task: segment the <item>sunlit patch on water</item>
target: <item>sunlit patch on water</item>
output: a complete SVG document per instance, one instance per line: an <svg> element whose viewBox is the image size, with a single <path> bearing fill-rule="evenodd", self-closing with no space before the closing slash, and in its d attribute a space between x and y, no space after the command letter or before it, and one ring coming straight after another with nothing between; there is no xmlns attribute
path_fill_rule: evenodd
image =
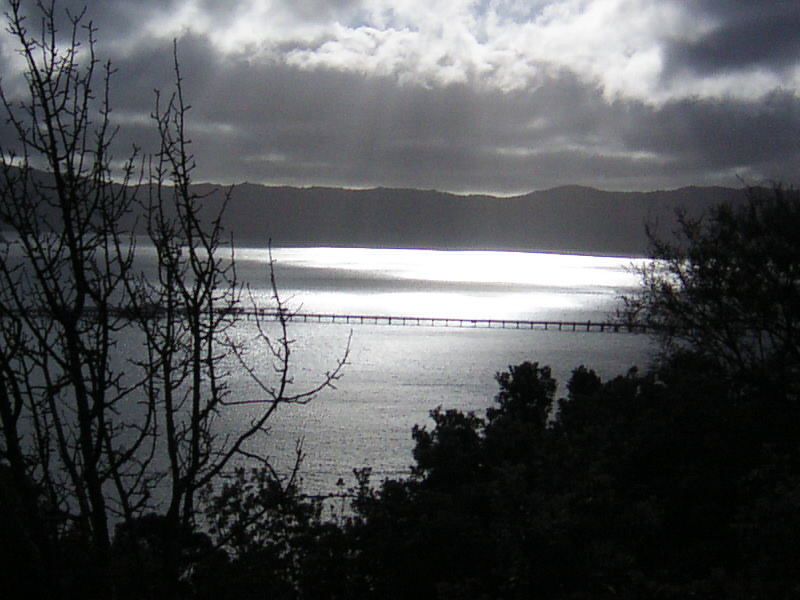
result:
<svg viewBox="0 0 800 600"><path fill-rule="evenodd" d="M537 319L604 318L622 293L636 288L638 278L631 268L643 262L627 258L496 251L454 251L341 248L277 248L272 250L280 291L297 308L309 312L466 318ZM255 289L254 300L258 303L269 302L269 291L266 285L265 266L268 262L268 252L263 249L238 250L239 270Z"/></svg>

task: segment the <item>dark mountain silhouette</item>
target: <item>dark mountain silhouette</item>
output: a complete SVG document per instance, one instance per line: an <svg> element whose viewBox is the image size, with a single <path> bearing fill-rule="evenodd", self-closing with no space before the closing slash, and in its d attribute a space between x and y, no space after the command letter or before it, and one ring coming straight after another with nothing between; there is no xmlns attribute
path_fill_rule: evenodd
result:
<svg viewBox="0 0 800 600"><path fill-rule="evenodd" d="M276 187L245 183L233 187L224 221L238 245L266 245L271 239L273 246L330 246L541 251L611 255L643 255L647 249L645 223L656 224L662 235L674 230L675 210L679 206L696 215L718 202L744 200L744 190L719 187L689 187L668 191L640 192L609 192L581 186L565 186L514 197L498 197L486 195L458 195L428 190L380 188L362 190L316 187ZM205 183L195 185L194 190L210 210L219 206L229 188ZM139 189L139 197L147 197L146 189ZM57 215L47 215L48 220L58 221Z"/></svg>
<svg viewBox="0 0 800 600"><path fill-rule="evenodd" d="M381 188L365 190L318 188L269 187L242 183L233 189L226 220L238 242L262 245L271 239L274 245L322 245L368 247L527 250L613 255L641 255L648 249L644 223L656 224L660 232L669 233L674 227L676 207L682 207L694 215L721 201L738 201L744 198L744 190L715 187L689 187L671 191L641 192L609 192L581 186L566 186L514 197L496 197L484 195L463 196L433 191ZM209 201L220 196L222 191L204 183L197 191L210 194Z"/></svg>

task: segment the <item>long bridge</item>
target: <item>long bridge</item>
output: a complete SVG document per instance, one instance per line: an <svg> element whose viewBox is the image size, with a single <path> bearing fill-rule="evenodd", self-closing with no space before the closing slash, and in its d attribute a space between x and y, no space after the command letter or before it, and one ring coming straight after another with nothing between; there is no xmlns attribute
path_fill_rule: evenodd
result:
<svg viewBox="0 0 800 600"><path fill-rule="evenodd" d="M220 314L234 315L249 320L261 319L278 321L282 318L288 322L331 324L403 326L531 330L589 332L634 333L650 333L654 331L653 327L640 323L616 321L572 321L449 317L426 317L422 316L328 313L281 311L270 308L236 306L219 310ZM164 310L157 305L139 308L120 307L111 310L119 316L134 319L157 319L164 316ZM52 317L52 311L35 309L26 312L45 317ZM93 310L84 310L84 316L91 315Z"/></svg>
<svg viewBox="0 0 800 600"><path fill-rule="evenodd" d="M631 333L647 333L649 329L643 324L606 321L569 321L547 320L501 319L487 319L448 317L427 317L413 316L348 314L291 312L287 311L282 313L273 310L240 308L235 312L247 318L259 318L277 320L282 316L286 320L291 322L366 325L415 326L434 327L509 329L559 331Z"/></svg>

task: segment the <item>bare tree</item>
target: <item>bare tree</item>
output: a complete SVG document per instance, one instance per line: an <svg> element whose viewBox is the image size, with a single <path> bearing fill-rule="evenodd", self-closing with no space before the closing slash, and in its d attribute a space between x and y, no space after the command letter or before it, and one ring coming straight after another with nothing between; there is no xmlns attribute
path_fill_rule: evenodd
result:
<svg viewBox="0 0 800 600"><path fill-rule="evenodd" d="M7 119L16 134L16 145L2 148L2 179L0 218L16 235L5 247L0 266L3 350L1 354L3 375L2 410L7 457L15 474L24 472L40 484L49 504L95 553L94 562L102 570L107 566L111 539L110 520L114 516L128 518L145 505L146 492L141 485L148 461L131 460L151 437L152 412L146 409L133 423L118 417L138 386L114 366L115 333L125 326L123 318L113 309L122 296L133 258L132 238L118 225L132 206L127 184L133 171L132 158L114 175L110 150L114 132L110 124L108 97L111 66L101 65L95 55L95 30L81 15L69 15L68 43L59 45L53 4L37 3L41 18L36 35L30 32L19 0L10 0L7 18L10 33L15 37L26 66L27 97L18 100L0 92ZM23 416L34 432L24 437L18 427ZM97 76L101 78L99 97L94 94ZM114 184L113 175L120 177L122 185ZM46 176L32 167L45 168ZM21 439L32 438L23 448Z"/></svg>
<svg viewBox="0 0 800 600"><path fill-rule="evenodd" d="M149 354L145 365L151 402L157 407L168 463L169 495L167 519L173 532L190 531L195 527L197 494L240 457L263 466L270 466L263 453L252 449L252 442L268 432L267 423L279 406L305 402L338 379L347 354L338 361L333 371L325 374L318 385L300 392L291 392L290 347L287 324L291 315L280 298L270 260L269 277L277 314L278 336L273 339L262 322L256 318L259 341L268 347L276 383L262 376L263 366L250 365L247 346L230 334L241 321L242 286L237 282L233 244L223 236L222 216L230 197L230 188L218 209L205 206L206 199L192 192L191 177L195 166L187 130L187 115L191 107L185 103L176 45L173 49L176 88L166 101L157 93L154 117L162 144L152 163L150 195L147 202L148 233L157 255L158 281L144 282L138 299L140 320ZM231 398L229 381L233 367L244 370L264 395L258 398ZM249 421L242 420L240 428L229 427L223 436L216 427L219 416L245 406L249 407ZM178 566L179 544L173 544L168 562L174 571ZM285 485L290 487L298 469L293 469ZM158 307L157 318L151 318L149 307Z"/></svg>
<svg viewBox="0 0 800 600"><path fill-rule="evenodd" d="M69 576L57 541L71 535L91 554L86 575L102 593L113 597L111 570L113 524L131 527L150 511L164 509L166 524L166 578L174 593L179 573L182 534L195 528L197 494L241 458L270 467L253 443L267 432L267 421L281 405L306 402L338 378L347 353L311 390L291 392L289 314L278 295L273 273L269 273L278 315L278 336L272 339L265 323L256 323L259 338L270 350L272 378L250 360L247 347L232 334L240 319L241 286L237 282L232 242L224 236L222 217L227 201L213 211L190 187L194 165L186 121L188 111L175 52L176 90L165 100L158 94L153 118L161 144L150 160L150 185L135 186L135 150L117 171L111 150L115 132L110 120L109 88L112 68L95 57L95 29L82 13L68 16L68 41L60 44L54 3L37 2L38 29L31 34L21 0L8 0L7 23L26 65L27 94L17 99L0 87L0 99L17 139L0 149L0 221L14 233L0 245L0 466L7 465L16 495L23 499L21 516L40 571L53 574L47 581ZM144 208L147 233L156 255L157 276L147 278L139 271L134 231L123 226L130 213ZM250 375L263 396L258 398L230 398L230 379L234 368ZM241 426L221 430L217 425L222 411L239 411L247 404L249 419L239 419ZM138 335L145 339L143 355L131 357L119 340ZM58 582L47 593L59 593Z"/></svg>

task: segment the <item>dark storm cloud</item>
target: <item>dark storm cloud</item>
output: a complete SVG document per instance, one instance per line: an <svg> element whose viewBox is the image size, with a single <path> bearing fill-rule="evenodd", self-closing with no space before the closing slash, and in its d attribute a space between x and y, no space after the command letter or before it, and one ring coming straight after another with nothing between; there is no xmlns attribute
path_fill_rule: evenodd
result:
<svg viewBox="0 0 800 600"><path fill-rule="evenodd" d="M793 85L799 73L796 3L757 3L710 1L687 3L629 1L609 17L602 3L570 1L530 3L524 12L513 1L471 4L503 13L479 26L454 11L451 37L447 18L437 25L444 33L425 34L404 25L379 27L376 15L403 14L404 24L429 5L415 0L372 6L377 0L283 3L146 0L137 3L118 0L91 5L101 51L117 68L112 87L113 117L120 126L120 157L133 142L147 150L155 149L155 131L150 118L157 88L168 94L173 87L172 38L176 35L186 95L192 105L189 130L197 163L196 179L227 183L246 181L296 185L391 186L511 194L572 182L616 189L650 189L695 184L739 184L738 178L793 180L800 155L800 101ZM640 3L643 10L664 6L673 12L655 12L642 22L619 24ZM658 29L671 18L677 22L702 24L692 35ZM767 83L761 88L748 89L749 71L757 67ZM262 40L259 13L253 10L269 7ZM594 36L594 45L580 47L585 32ZM725 73L744 74L744 79L725 79Z"/></svg>
<svg viewBox="0 0 800 600"><path fill-rule="evenodd" d="M402 185L416 187L444 187L457 190L488 189L509 192L532 188L538 181L555 182L573 180L579 169L569 169L569 152L557 149L569 139L607 136L607 110L599 93L582 87L574 78L555 80L533 92L504 93L474 90L466 86L431 88L401 85L390 78L367 78L359 75L327 71L305 72L281 65L216 58L202 38L186 38L180 43L180 59L188 96L193 99L192 119L194 148L204 173L213 178L322 183L332 185ZM152 88L170 86L169 49L166 44L119 65L120 71L138 74L138 80L126 80L138 92L122 96L124 111L135 111L138 105L152 103ZM583 156L580 166L591 160Z"/></svg>
<svg viewBox="0 0 800 600"><path fill-rule="evenodd" d="M658 110L640 110L632 121L633 125L626 134L626 142L662 154L678 156L713 167L749 164L768 164L774 161L796 162L800 157L800 99L794 94L787 92L774 92L758 103L731 100L723 101L693 99L670 103Z"/></svg>
<svg viewBox="0 0 800 600"><path fill-rule="evenodd" d="M283 64L219 56L202 36L181 39L179 51L187 95L193 103L190 120L199 176L219 182L250 180L277 183L364 186L381 185L511 193L572 182L631 189L714 182L711 176L726 177L723 183L737 185L737 176L787 178L786 164L797 163L800 135L800 104L791 92L776 93L757 103L732 100L683 100L655 106L638 101L608 101L598 89L566 73L545 80L537 89L505 93L460 85L438 88L400 85L396 80L328 70L302 71ZM171 44L166 41L117 64L121 73L128 74L115 94L118 110L130 113L151 110L154 88L171 88Z"/></svg>
<svg viewBox="0 0 800 600"><path fill-rule="evenodd" d="M698 2L699 16L710 19L713 25L710 31L698 39L675 42L668 51L668 58L672 68L687 68L702 73L711 73L722 70L740 70L755 67L772 67L781 69L795 65L800 59L800 43L797 36L800 31L800 3L793 1L756 1L748 2L716 0Z"/></svg>

